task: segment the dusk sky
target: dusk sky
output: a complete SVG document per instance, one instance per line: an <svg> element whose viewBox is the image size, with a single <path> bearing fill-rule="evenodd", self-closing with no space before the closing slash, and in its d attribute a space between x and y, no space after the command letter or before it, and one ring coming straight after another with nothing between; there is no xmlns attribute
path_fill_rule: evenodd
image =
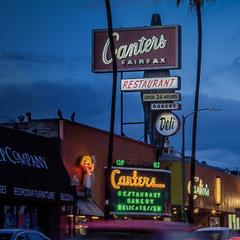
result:
<svg viewBox="0 0 240 240"><path fill-rule="evenodd" d="M23 115L27 112L31 112L33 119L46 118L57 118L57 109L61 109L64 117L70 120L71 113L76 111L76 121L101 129L108 130L110 117L112 75L108 73L93 73L91 68L92 62L92 30L107 28L105 4L103 0L0 0L0 121L4 122L16 119L18 115ZM240 166L240 133L239 129L240 117L240 23L240 0L217 0L213 2L207 0L202 12L203 26L203 42L201 83L199 108L213 107L223 109L219 111L203 111L199 113L199 122L197 142L197 159L218 167L234 169ZM111 0L114 28L138 27L149 26L152 14L157 12L161 15L162 25L180 25L182 29L182 69L171 71L171 76L180 76L182 80L182 110L174 112L180 117L191 113L193 108L196 72L197 32L196 13L189 8L186 1L177 9L175 0L162 0L158 1L148 0ZM124 121L143 121L143 112L139 93L124 93ZM124 131L127 136L139 139L143 136L143 129L140 125L125 127ZM186 151L190 155L192 116L186 120ZM116 115L116 133L120 134L120 88L118 92ZM181 131L169 140L177 151L181 151ZM124 73L124 78L132 78L143 77L143 72Z"/></svg>

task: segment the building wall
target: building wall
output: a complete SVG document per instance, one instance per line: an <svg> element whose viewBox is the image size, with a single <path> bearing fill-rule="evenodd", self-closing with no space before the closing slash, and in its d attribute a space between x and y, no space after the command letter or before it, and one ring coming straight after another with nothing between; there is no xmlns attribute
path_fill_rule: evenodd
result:
<svg viewBox="0 0 240 240"><path fill-rule="evenodd" d="M195 176L199 177L202 181L203 185L207 184L209 191L209 196L197 196L194 202L196 208L211 209L217 209L221 211L230 212L235 212L235 208L240 208L240 177L230 174L225 173L223 170L209 166L205 164L196 164L196 172ZM161 163L162 168L169 168L172 172L172 205L181 205L181 188L182 184L181 177L181 166L182 166L180 161L170 161ZM221 197L222 201L219 206L216 205L215 192L215 180L218 175L221 179L221 184L222 188ZM187 162L185 168L185 193L186 205L188 205L188 184L190 177L190 164L191 163Z"/></svg>
<svg viewBox="0 0 240 240"><path fill-rule="evenodd" d="M78 124L73 123L68 121L64 121L59 125L61 126L60 133L63 140L62 143L62 155L65 166L71 176L73 175L76 167L75 165L76 161L79 156L88 155L94 155L96 159L96 163L94 177L95 180L93 188L93 198L99 206L103 209L104 205L104 167L107 163L108 143L108 133L104 131L89 127L84 125ZM113 161L114 163L117 159L121 159L125 160L125 165L135 165L141 167L145 167L151 165L152 162L155 161L155 149L153 146L149 145L123 137L119 136L114 136L114 144Z"/></svg>

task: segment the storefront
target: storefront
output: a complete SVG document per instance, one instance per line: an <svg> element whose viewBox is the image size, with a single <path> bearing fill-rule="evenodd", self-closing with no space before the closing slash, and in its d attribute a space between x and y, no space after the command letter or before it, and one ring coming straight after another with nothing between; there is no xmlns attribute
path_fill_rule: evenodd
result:
<svg viewBox="0 0 240 240"><path fill-rule="evenodd" d="M0 220L1 228L21 227L38 229L51 236L55 239L60 239L61 229L61 222L66 221L66 215L72 211L75 197L74 190L70 184L70 179L60 156L59 140L35 135L28 133L7 128L0 127L0 205Z"/></svg>
<svg viewBox="0 0 240 240"><path fill-rule="evenodd" d="M105 195L104 197L105 188L104 167L106 166L108 146L108 132L84 125L66 120L52 119L42 121L38 120L24 123L19 123L19 128L26 130L32 129L46 136L54 136L60 140L61 150L60 154L72 183L78 191L76 215L69 215L69 222L73 222L74 217L79 223L85 219L98 219L103 217ZM196 163L196 167L194 213L195 222L202 226L228 226L232 228L239 228L239 219L235 209L240 209L240 202L239 198L240 190L240 178L231 174L225 173L222 169L211 167L205 164ZM181 157L165 154L166 159L160 162L156 162L156 148L151 145L125 137L119 136L114 136L113 166L118 167L130 168L161 169L171 171L171 220L182 220L181 216L183 207L187 210L188 206L189 177L190 169L190 161L186 158L184 182L183 186L182 173ZM117 214L123 217L125 214ZM156 217L154 213L151 218ZM141 216L146 217L142 212Z"/></svg>
<svg viewBox="0 0 240 240"><path fill-rule="evenodd" d="M237 216L236 211L240 205L240 177L226 172L222 169L210 166L205 163L200 163L196 162L196 171L194 181L194 222L201 226L226 226L235 229L239 229L240 218ZM182 182L182 168L181 159L171 160L161 162L163 168L171 169L172 173L172 189L171 187L173 220L181 220L183 199L184 196L184 202L185 214L188 208L188 204L191 185L189 180L190 178L190 159L186 159L185 169L184 186ZM184 195L181 193L184 188Z"/></svg>

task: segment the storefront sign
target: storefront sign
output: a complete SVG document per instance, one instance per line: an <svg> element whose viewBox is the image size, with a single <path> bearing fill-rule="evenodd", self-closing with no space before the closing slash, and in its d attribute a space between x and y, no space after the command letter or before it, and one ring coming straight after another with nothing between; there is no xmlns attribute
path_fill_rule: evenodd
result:
<svg viewBox="0 0 240 240"><path fill-rule="evenodd" d="M194 177L194 183L195 181L194 188L193 199L195 199L199 196L204 197L209 197L210 194L209 193L210 190L209 189L208 184L203 184L203 180L198 177ZM188 192L190 195L191 191L191 181L189 181L188 184Z"/></svg>
<svg viewBox="0 0 240 240"><path fill-rule="evenodd" d="M170 214L170 172L166 170L158 169L128 168L120 167L113 167L111 173L111 184L110 205L112 214L138 215L149 215Z"/></svg>
<svg viewBox="0 0 240 240"><path fill-rule="evenodd" d="M160 101L158 102L162 101L160 102L167 101L178 101L182 98L181 97L180 93L176 93L178 92L174 93L167 93L151 94L143 94L143 102L153 102Z"/></svg>
<svg viewBox="0 0 240 240"><path fill-rule="evenodd" d="M118 71L136 71L150 69L176 69L181 67L181 54L180 43L181 31L180 26L159 26L155 27L120 29L115 29L113 32L113 36L115 43L115 53L117 61L117 65ZM108 37L108 30L95 30L93 33L93 72L112 72L112 60L110 48L110 41Z"/></svg>
<svg viewBox="0 0 240 240"><path fill-rule="evenodd" d="M143 188L158 188L163 189L167 186L165 184L156 182L156 177L147 177L139 175L138 171L134 170L132 174L132 176L126 176L122 175L116 182L117 177L116 176L121 174L121 171L118 169L116 169L112 171L111 176L111 181L112 187L116 189L120 189L123 186L127 186Z"/></svg>
<svg viewBox="0 0 240 240"><path fill-rule="evenodd" d="M169 112L162 112L157 118L155 124L155 126L157 130L161 135L165 136L169 136L173 135L177 133L180 127L180 121L178 117L174 114Z"/></svg>
<svg viewBox="0 0 240 240"><path fill-rule="evenodd" d="M170 90L176 90L180 89L180 78L178 77L164 77L162 78L151 78L131 79L122 79L121 82L121 91L135 91L154 90L161 90L165 89Z"/></svg>
<svg viewBox="0 0 240 240"><path fill-rule="evenodd" d="M6 146L2 147L0 147L0 166L3 164L9 163L15 165L20 165L32 168L37 168L48 169L47 163L46 162L46 158L43 156L36 155L24 152L19 152L14 150L10 147Z"/></svg>
<svg viewBox="0 0 240 240"><path fill-rule="evenodd" d="M70 179L62 161L59 150L60 144L59 140L53 138L49 138L20 131L4 127L0 127L0 180L0 195L1 201L7 203L14 202L17 204L23 204L26 202L41 202L39 203L50 202L56 204L71 204L74 197L75 191L70 184Z"/></svg>
<svg viewBox="0 0 240 240"><path fill-rule="evenodd" d="M151 103L151 110L180 110L181 108L181 104L177 103L163 103L157 102L159 103Z"/></svg>

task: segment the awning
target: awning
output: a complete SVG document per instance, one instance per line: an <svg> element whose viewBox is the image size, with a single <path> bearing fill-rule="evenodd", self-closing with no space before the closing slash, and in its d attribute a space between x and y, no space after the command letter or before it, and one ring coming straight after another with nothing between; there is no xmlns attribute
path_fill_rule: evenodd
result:
<svg viewBox="0 0 240 240"><path fill-rule="evenodd" d="M88 216L94 216L103 217L104 215L104 213L102 211L92 199L80 199L77 201L78 213L78 214Z"/></svg>
<svg viewBox="0 0 240 240"><path fill-rule="evenodd" d="M22 204L30 201L31 203L35 202L59 204L72 204L74 200L75 194L74 190L70 184L70 179L62 161L60 154L60 141L57 139L44 137L8 128L0 127L0 202L4 204L12 202L16 204Z"/></svg>

